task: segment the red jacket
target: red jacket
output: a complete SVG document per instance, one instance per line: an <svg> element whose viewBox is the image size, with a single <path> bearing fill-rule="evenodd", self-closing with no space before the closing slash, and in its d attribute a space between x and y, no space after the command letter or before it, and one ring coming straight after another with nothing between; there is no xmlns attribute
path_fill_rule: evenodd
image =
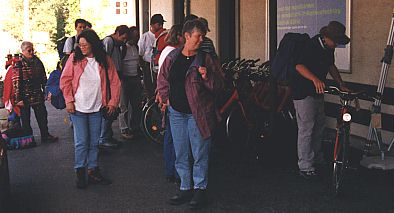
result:
<svg viewBox="0 0 394 213"><path fill-rule="evenodd" d="M15 105L14 100L13 92L12 76L13 72L12 70L12 66L10 66L7 71L4 81L3 97L3 101L5 105L5 107L10 111L12 108L19 117L20 115L20 107Z"/></svg>

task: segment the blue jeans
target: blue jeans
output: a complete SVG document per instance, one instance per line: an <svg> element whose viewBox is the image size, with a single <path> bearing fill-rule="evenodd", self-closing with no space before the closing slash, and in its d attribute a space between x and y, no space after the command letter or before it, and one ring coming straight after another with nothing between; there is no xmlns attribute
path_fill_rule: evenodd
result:
<svg viewBox="0 0 394 213"><path fill-rule="evenodd" d="M178 112L171 107L169 107L169 116L173 139L176 157L175 163L175 167L180 177L181 181L180 190L188 190L192 189L191 174L193 174L194 189L206 189L208 182L208 161L211 138L203 139L192 114L187 114ZM191 154L194 160L190 166Z"/></svg>
<svg viewBox="0 0 394 213"><path fill-rule="evenodd" d="M87 167L88 169L92 169L98 167L98 141L100 136L102 116L100 112L90 113L82 113L77 111L73 114L70 114L73 122L74 127L73 129L74 133L75 153L75 163L74 167L75 169L83 167Z"/></svg>
<svg viewBox="0 0 394 213"><path fill-rule="evenodd" d="M166 130L164 136L164 143L163 147L164 153L165 169L165 173L167 177L172 176L179 178L175 168L175 158L176 160L175 152L171 130L170 122L168 116L166 116L166 125Z"/></svg>
<svg viewBox="0 0 394 213"><path fill-rule="evenodd" d="M101 130L99 140L99 144L104 144L102 143L110 142L113 136L113 132L112 127L113 120L107 120L103 118L101 122Z"/></svg>

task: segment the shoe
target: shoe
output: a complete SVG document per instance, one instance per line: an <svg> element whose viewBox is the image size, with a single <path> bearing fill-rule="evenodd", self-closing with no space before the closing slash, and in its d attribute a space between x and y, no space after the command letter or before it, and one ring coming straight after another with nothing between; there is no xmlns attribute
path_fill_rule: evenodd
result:
<svg viewBox="0 0 394 213"><path fill-rule="evenodd" d="M118 148L119 146L119 144L117 143L112 142L114 141L109 141L99 144L99 148L103 149L110 148Z"/></svg>
<svg viewBox="0 0 394 213"><path fill-rule="evenodd" d="M112 184L112 181L103 177L100 172L98 168L94 168L96 169L88 169L88 183L91 184L109 185Z"/></svg>
<svg viewBox="0 0 394 213"><path fill-rule="evenodd" d="M85 167L81 167L83 168L77 168L76 171L77 180L76 181L76 187L80 189L82 189L86 188L88 184L87 185L86 176L86 171Z"/></svg>
<svg viewBox="0 0 394 213"><path fill-rule="evenodd" d="M191 199L193 194L191 190L180 190L180 193L170 198L169 203L172 205L180 205L189 202Z"/></svg>
<svg viewBox="0 0 394 213"><path fill-rule="evenodd" d="M122 137L127 140L130 140L134 138L134 135L128 130L130 129L124 129L126 130L122 130L121 133Z"/></svg>
<svg viewBox="0 0 394 213"><path fill-rule="evenodd" d="M317 174L316 171L299 171L300 177L301 175L304 179L309 180L315 180L317 178Z"/></svg>
<svg viewBox="0 0 394 213"><path fill-rule="evenodd" d="M48 136L44 137L42 137L41 141L44 143L52 143L57 141L58 139L58 137L50 135L49 133Z"/></svg>
<svg viewBox="0 0 394 213"><path fill-rule="evenodd" d="M190 210L191 209L197 209L203 207L207 202L206 194L206 190L200 189L196 189L194 193L194 195L192 199L189 203Z"/></svg>

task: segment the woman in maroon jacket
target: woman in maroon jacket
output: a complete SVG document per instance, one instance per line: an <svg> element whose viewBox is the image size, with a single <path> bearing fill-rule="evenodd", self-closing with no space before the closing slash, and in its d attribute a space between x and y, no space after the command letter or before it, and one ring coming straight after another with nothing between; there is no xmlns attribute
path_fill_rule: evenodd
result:
<svg viewBox="0 0 394 213"><path fill-rule="evenodd" d="M214 100L217 93L223 87L223 79L218 65L208 54L198 51L201 43L206 33L206 27L198 20L193 20L185 23L183 30L183 35L185 38L185 42L184 46L173 51L167 56L161 68L157 83L157 88L161 103L166 107L168 106L168 111L176 156L175 166L181 180L180 193L170 199L170 203L174 205L182 204L188 201L191 208L197 208L204 204L206 200L205 192L208 182L208 158L212 132L218 118L218 114L214 106ZM194 161L190 166L190 158L192 154ZM192 184L191 178L193 178L194 187Z"/></svg>

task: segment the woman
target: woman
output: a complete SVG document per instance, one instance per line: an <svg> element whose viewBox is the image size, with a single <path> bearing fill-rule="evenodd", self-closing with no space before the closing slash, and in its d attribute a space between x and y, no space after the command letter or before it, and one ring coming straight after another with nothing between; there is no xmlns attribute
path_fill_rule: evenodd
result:
<svg viewBox="0 0 394 213"><path fill-rule="evenodd" d="M166 129L164 137L164 144L163 148L164 152L165 170L166 180L171 183L175 182L179 180L179 176L176 172L175 165L175 154L172 136L171 132L170 123L166 115L166 123L165 121L166 126L165 127ZM170 52L179 47L183 45L184 41L182 34L182 25L178 24L172 26L167 35L165 41L167 45L163 50L160 55L159 60L159 74L162 65L165 59Z"/></svg>
<svg viewBox="0 0 394 213"><path fill-rule="evenodd" d="M104 50L101 42L97 34L92 30L84 30L79 36L77 41L78 46L70 56L63 71L60 81L60 87L63 93L66 103L66 110L71 116L74 126L75 162L74 167L76 171L77 178L76 185L79 188L86 188L88 184L101 184L106 185L111 184L111 181L103 177L100 173L98 165L98 141L100 136L102 115L100 111L101 107L106 107L109 113L113 113L119 104L120 88L120 81L113 63ZM106 88L107 85L106 71L108 74L110 85L110 95ZM86 182L86 169L88 178Z"/></svg>
<svg viewBox="0 0 394 213"><path fill-rule="evenodd" d="M185 43L183 47L174 50L166 57L161 68L157 83L157 87L160 102L164 107L168 106L168 111L176 157L175 166L181 180L180 193L170 199L170 204L179 205L190 201L189 206L193 208L201 207L206 201L205 191L208 183L208 159L212 133L216 123L218 113L215 109L214 104L215 95L220 91L223 86L223 78L220 72L220 67L208 54L198 51L201 43L206 33L206 27L198 20L193 20L185 23L183 30L183 35L185 39Z"/></svg>

